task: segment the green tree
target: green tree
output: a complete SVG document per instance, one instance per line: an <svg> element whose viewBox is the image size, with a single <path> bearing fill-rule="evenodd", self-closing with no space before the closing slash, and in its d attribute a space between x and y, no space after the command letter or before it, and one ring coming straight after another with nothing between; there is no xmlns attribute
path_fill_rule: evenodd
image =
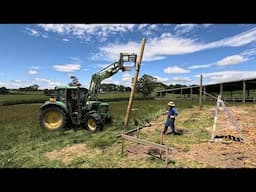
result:
<svg viewBox="0 0 256 192"><path fill-rule="evenodd" d="M157 84L156 80L158 79L154 77L146 74L144 74L138 81L136 87L136 91L137 93L141 93L144 97L150 96L152 92L156 86Z"/></svg>
<svg viewBox="0 0 256 192"><path fill-rule="evenodd" d="M9 92L9 90L5 87L1 87L0 90L0 94L8 94Z"/></svg>

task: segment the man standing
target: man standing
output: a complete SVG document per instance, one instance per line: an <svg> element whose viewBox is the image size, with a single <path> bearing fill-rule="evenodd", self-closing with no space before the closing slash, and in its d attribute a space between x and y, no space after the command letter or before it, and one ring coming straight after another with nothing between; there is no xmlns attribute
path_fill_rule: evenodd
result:
<svg viewBox="0 0 256 192"><path fill-rule="evenodd" d="M175 107L175 103L172 101L171 100L168 104L169 108L169 110L163 114L167 114L167 119L164 126L163 134L166 134L166 132L169 126L171 127L172 131L173 134L177 134L177 131L176 133L174 122L175 124L175 118L178 114L178 113Z"/></svg>

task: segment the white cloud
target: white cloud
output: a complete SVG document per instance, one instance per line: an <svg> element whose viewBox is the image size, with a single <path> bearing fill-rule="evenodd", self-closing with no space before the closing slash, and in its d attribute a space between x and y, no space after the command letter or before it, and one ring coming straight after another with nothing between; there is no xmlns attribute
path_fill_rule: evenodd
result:
<svg viewBox="0 0 256 192"><path fill-rule="evenodd" d="M152 30L153 30L157 29L158 25L154 24L150 24L148 28Z"/></svg>
<svg viewBox="0 0 256 192"><path fill-rule="evenodd" d="M113 78L111 77L109 78L108 78L102 81L101 83L110 84L117 84L117 85L121 83L118 81L113 80Z"/></svg>
<svg viewBox="0 0 256 192"><path fill-rule="evenodd" d="M214 24L200 24L204 27L208 27Z"/></svg>
<svg viewBox="0 0 256 192"><path fill-rule="evenodd" d="M28 69L28 74L33 75L37 74L38 72L36 70L30 69L29 71Z"/></svg>
<svg viewBox="0 0 256 192"><path fill-rule="evenodd" d="M82 60L78 57L69 57L69 58L71 61L71 63L78 63L78 64L82 63Z"/></svg>
<svg viewBox="0 0 256 192"><path fill-rule="evenodd" d="M16 89L18 88L31 86L33 84L29 81L28 83L28 81L20 80L12 80L6 83L5 84L5 85L7 88Z"/></svg>
<svg viewBox="0 0 256 192"><path fill-rule="evenodd" d="M212 64L198 65L194 65L189 67L189 69L195 69L204 68L208 68L214 65L214 63Z"/></svg>
<svg viewBox="0 0 256 192"><path fill-rule="evenodd" d="M124 72L122 75L121 81L120 84L127 87L131 87L132 83L132 75L128 72Z"/></svg>
<svg viewBox="0 0 256 192"><path fill-rule="evenodd" d="M206 48L210 48L223 47L227 46L228 47L237 47L245 45L256 41L256 28L252 28L252 29L246 31L238 34L234 36L222 39L222 40L217 41L207 44L206 43Z"/></svg>
<svg viewBox="0 0 256 192"><path fill-rule="evenodd" d="M138 30L141 30L148 26L150 24L142 24L138 25Z"/></svg>
<svg viewBox="0 0 256 192"><path fill-rule="evenodd" d="M26 33L31 36L38 37L48 38L48 35L37 30L27 27L25 29L25 33Z"/></svg>
<svg viewBox="0 0 256 192"><path fill-rule="evenodd" d="M132 77L132 75L128 73L123 73L122 76L122 81L126 82L127 80L130 84L131 83Z"/></svg>
<svg viewBox="0 0 256 192"><path fill-rule="evenodd" d="M176 74L189 73L190 71L191 70L187 70L177 66L172 66L174 67L168 67L164 69L164 73L172 74Z"/></svg>
<svg viewBox="0 0 256 192"><path fill-rule="evenodd" d="M0 86L4 86L5 84L6 83L1 83L0 81Z"/></svg>
<svg viewBox="0 0 256 192"><path fill-rule="evenodd" d="M192 81L192 79L188 77L176 77L172 78L173 81L181 83L188 83Z"/></svg>
<svg viewBox="0 0 256 192"><path fill-rule="evenodd" d="M66 42L69 42L70 40L66 38L61 39Z"/></svg>
<svg viewBox="0 0 256 192"><path fill-rule="evenodd" d="M246 58L240 55L231 55L233 56L229 56L217 62L217 65L222 66L227 65L231 65L238 64L244 62L248 60L248 58Z"/></svg>
<svg viewBox="0 0 256 192"><path fill-rule="evenodd" d="M159 38L153 38L146 43L143 57L143 61L152 61L164 59L170 55L178 55L192 53L204 50L222 47L236 47L246 45L256 41L256 28L240 33L234 36L225 38L217 41L206 43L200 42L196 39L192 39L181 37L174 36L170 33L163 33ZM118 60L120 52L131 52L138 53L141 46L141 42L136 42L130 41L130 42L123 44L118 43L114 44L109 44L99 49L99 52L93 55L92 59L96 59L111 61Z"/></svg>
<svg viewBox="0 0 256 192"><path fill-rule="evenodd" d="M53 67L56 71L65 72L72 72L79 71L81 69L81 65L79 64L65 64L61 65L54 65Z"/></svg>
<svg viewBox="0 0 256 192"><path fill-rule="evenodd" d="M110 64L98 64L96 65L103 69L104 68L108 66Z"/></svg>
<svg viewBox="0 0 256 192"><path fill-rule="evenodd" d="M84 68L83 67L83 71L88 71L90 69Z"/></svg>
<svg viewBox="0 0 256 192"><path fill-rule="evenodd" d="M33 80L37 83L38 83L41 89L47 88L51 87L52 88L58 85L60 85L60 83L56 81L51 80L43 78L34 78Z"/></svg>
<svg viewBox="0 0 256 192"><path fill-rule="evenodd" d="M48 32L53 32L57 33L61 35L73 35L81 39L87 40L91 40L90 39L92 35L98 37L103 38L101 37L106 37L110 34L115 34L120 32L124 32L133 31L136 25L134 24L39 24L38 26Z"/></svg>
<svg viewBox="0 0 256 192"><path fill-rule="evenodd" d="M175 26L174 29L177 35L181 35L192 31L194 29L200 27L205 27L205 28L210 26L213 24L179 24Z"/></svg>
<svg viewBox="0 0 256 192"><path fill-rule="evenodd" d="M187 84L185 85L192 84L194 82L191 78L187 77L173 77L172 79L164 78L157 76L153 76L158 79L156 80L159 82L161 82L167 85L174 84L172 85L179 84Z"/></svg>
<svg viewBox="0 0 256 192"><path fill-rule="evenodd" d="M249 56L256 54L256 49L248 49L250 50L246 50L240 54L234 55L229 56L222 59L216 62L208 64L202 65L194 65L189 67L189 69L196 69L203 68L207 68L211 67L215 65L221 66L232 65L239 64L244 62L250 60Z"/></svg>
<svg viewBox="0 0 256 192"><path fill-rule="evenodd" d="M193 29L199 25L196 24L179 24L175 26L174 29L178 35L184 34L189 32L193 30Z"/></svg>
<svg viewBox="0 0 256 192"><path fill-rule="evenodd" d="M158 79L156 80L159 82L161 82L165 84L169 84L169 79L168 78L164 78L157 76L153 76Z"/></svg>
<svg viewBox="0 0 256 192"><path fill-rule="evenodd" d="M239 80L252 78L256 78L256 71L219 71L221 72L205 73L203 74L203 78L208 78L208 84L211 84L223 82L234 81ZM196 75L197 78L201 77L199 76L201 75Z"/></svg>
<svg viewBox="0 0 256 192"><path fill-rule="evenodd" d="M23 82L20 80L12 80L12 82L19 83Z"/></svg>
<svg viewBox="0 0 256 192"><path fill-rule="evenodd" d="M241 55L246 56L252 56L256 54L256 48L250 48L252 49L248 49L242 52Z"/></svg>

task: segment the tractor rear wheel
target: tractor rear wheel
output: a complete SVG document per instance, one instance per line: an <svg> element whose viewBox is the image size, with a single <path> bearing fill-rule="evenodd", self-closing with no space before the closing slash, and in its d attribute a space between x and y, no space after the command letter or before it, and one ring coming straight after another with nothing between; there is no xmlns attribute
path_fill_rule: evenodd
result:
<svg viewBox="0 0 256 192"><path fill-rule="evenodd" d="M53 131L61 129L65 126L66 122L66 117L64 111L57 107L49 107L51 108L47 108L41 112L40 119L40 123L41 127L48 130Z"/></svg>

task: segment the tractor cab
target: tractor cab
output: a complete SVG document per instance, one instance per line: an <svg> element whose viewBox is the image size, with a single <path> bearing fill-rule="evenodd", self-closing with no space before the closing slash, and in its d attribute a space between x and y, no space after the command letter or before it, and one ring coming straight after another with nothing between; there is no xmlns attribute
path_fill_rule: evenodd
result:
<svg viewBox="0 0 256 192"><path fill-rule="evenodd" d="M60 101L65 103L66 105L69 102L73 103L75 101L79 99L82 104L85 104L86 100L86 96L88 92L88 89L80 87L68 86L56 86L55 89L55 94L54 94L57 101Z"/></svg>

